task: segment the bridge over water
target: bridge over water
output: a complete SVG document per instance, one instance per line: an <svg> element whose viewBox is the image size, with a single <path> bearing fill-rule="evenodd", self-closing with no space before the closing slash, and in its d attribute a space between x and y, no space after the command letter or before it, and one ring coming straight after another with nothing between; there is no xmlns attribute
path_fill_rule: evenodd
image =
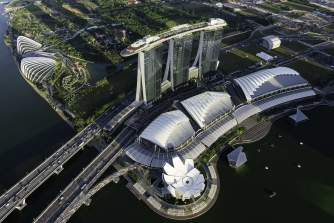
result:
<svg viewBox="0 0 334 223"><path fill-rule="evenodd" d="M117 118L124 119L118 114L122 114L123 109L127 108L127 104L123 103L123 101L128 101L134 98L134 91L125 96L123 100L115 104L115 106L109 109L102 115L95 120L56 151L42 163L29 173L22 179L0 196L0 222L4 220L13 210L17 209L21 210L26 206L25 199L33 192L51 176L54 174L59 174L63 169L63 165L87 144L95 135L99 133L110 120ZM124 114L129 116L129 113Z"/></svg>
<svg viewBox="0 0 334 223"><path fill-rule="evenodd" d="M66 222L71 216L81 205L85 201L84 197L88 198L98 191L96 186L92 189L94 192L91 191L87 193L89 189L98 179L104 172L116 159L123 151L122 148L128 144L135 136L135 131L132 127L127 127L117 136L115 140L104 149L82 172L62 191L60 195L55 198L51 203L34 221L34 223L39 223L54 222L58 219L62 219ZM100 186L105 183L109 180L111 181L115 177L111 177L104 180ZM116 174L117 178L122 172Z"/></svg>

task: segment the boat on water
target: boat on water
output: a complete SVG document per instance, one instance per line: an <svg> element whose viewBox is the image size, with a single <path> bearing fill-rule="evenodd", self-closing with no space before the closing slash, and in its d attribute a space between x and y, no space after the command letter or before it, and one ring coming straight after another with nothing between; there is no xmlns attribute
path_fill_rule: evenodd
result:
<svg viewBox="0 0 334 223"><path fill-rule="evenodd" d="M277 194L275 192L271 192L273 193L269 194L269 197L273 197Z"/></svg>

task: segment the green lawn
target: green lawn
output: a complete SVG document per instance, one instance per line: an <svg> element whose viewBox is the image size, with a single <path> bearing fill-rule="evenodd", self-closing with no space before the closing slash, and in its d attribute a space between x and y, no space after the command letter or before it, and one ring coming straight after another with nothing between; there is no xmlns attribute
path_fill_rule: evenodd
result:
<svg viewBox="0 0 334 223"><path fill-rule="evenodd" d="M331 69L326 68L319 64L312 61L298 60L296 61L286 65L285 66L295 70L300 73L300 75L308 81L313 85L316 85L323 81L334 77L334 73Z"/></svg>
<svg viewBox="0 0 334 223"><path fill-rule="evenodd" d="M165 23L167 27L168 26L170 28L171 28L175 26L188 23L189 19L187 19L180 17L181 18L177 18L169 20Z"/></svg>
<svg viewBox="0 0 334 223"><path fill-rule="evenodd" d="M281 45L293 51L297 52L307 49L308 47L300 43L293 41L289 42L291 41L287 41L286 40L282 41Z"/></svg>
<svg viewBox="0 0 334 223"><path fill-rule="evenodd" d="M257 6L258 6L265 9L270 10L275 12L275 11L279 10L279 11L283 9L280 9L277 5L273 4L263 3L261 4L257 4Z"/></svg>
<svg viewBox="0 0 334 223"><path fill-rule="evenodd" d="M255 56L257 53L262 52L263 52L272 56L280 56L282 57L293 54L292 52L286 49L280 47L272 50L268 50L262 47L255 45L251 45L241 49L243 50L243 51Z"/></svg>
<svg viewBox="0 0 334 223"><path fill-rule="evenodd" d="M315 10L315 8L308 6L292 2L284 2L280 4L282 4L290 7L294 10L301 10L311 12L314 10Z"/></svg>
<svg viewBox="0 0 334 223"><path fill-rule="evenodd" d="M321 27L324 29L330 32L333 32L334 34L334 24L332 24L327 26Z"/></svg>
<svg viewBox="0 0 334 223"><path fill-rule="evenodd" d="M293 54L293 52L291 52L291 51L281 47L278 48L270 50L272 51L270 52L273 52L279 56L283 56L282 57Z"/></svg>
<svg viewBox="0 0 334 223"><path fill-rule="evenodd" d="M39 6L41 5L34 5L34 3L33 3L27 7L23 9L18 12L17 13L17 14L32 13L40 12L44 12L44 10Z"/></svg>
<svg viewBox="0 0 334 223"><path fill-rule="evenodd" d="M308 36L322 36L324 35L316 33L310 32L309 32L305 35Z"/></svg>
<svg viewBox="0 0 334 223"><path fill-rule="evenodd" d="M22 0L13 0L15 1L11 1L6 7L7 8L12 8L16 7L16 4Z"/></svg>
<svg viewBox="0 0 334 223"><path fill-rule="evenodd" d="M244 10L243 10L236 12L238 13L245 16L249 17L253 17L260 16L260 17L264 15L262 14L261 14L255 11L248 9Z"/></svg>
<svg viewBox="0 0 334 223"><path fill-rule="evenodd" d="M168 26L170 28L171 28L175 26L185 24L189 22L192 18L190 16L184 15L186 16L176 16L170 17L168 21L164 23Z"/></svg>
<svg viewBox="0 0 334 223"><path fill-rule="evenodd" d="M330 48L332 49L323 49L322 51L333 56L334 56L334 48Z"/></svg>
<svg viewBox="0 0 334 223"><path fill-rule="evenodd" d="M298 18L304 15L306 13L302 12L292 12L287 15L287 16L291 18Z"/></svg>
<svg viewBox="0 0 334 223"><path fill-rule="evenodd" d="M135 87L137 78L136 76L137 72L137 65L132 65L129 69L115 75L108 79L108 84L95 88L90 92L88 93L71 105L70 110L76 114L86 119L92 115L96 109L111 101L115 98L122 92L126 92L129 91Z"/></svg>
<svg viewBox="0 0 334 223"><path fill-rule="evenodd" d="M255 56L255 53L258 53L264 50L257 46L247 46L247 47L229 52L230 53L221 54L219 58L220 63L219 64L219 69L225 74L237 71L238 70L244 70L258 62L262 62L263 60Z"/></svg>
<svg viewBox="0 0 334 223"><path fill-rule="evenodd" d="M171 8L178 10L180 9L185 10L189 10L198 8L209 7L201 4L183 3L185 4L180 4L170 5L170 9Z"/></svg>
<svg viewBox="0 0 334 223"><path fill-rule="evenodd" d="M302 40L302 42L307 43L312 45L316 45L324 42L326 41L320 40Z"/></svg>
<svg viewBox="0 0 334 223"><path fill-rule="evenodd" d="M250 31L237 35L231 37L223 38L221 43L221 47L225 47L229 45L231 45L244 40L248 38L251 32L252 31Z"/></svg>

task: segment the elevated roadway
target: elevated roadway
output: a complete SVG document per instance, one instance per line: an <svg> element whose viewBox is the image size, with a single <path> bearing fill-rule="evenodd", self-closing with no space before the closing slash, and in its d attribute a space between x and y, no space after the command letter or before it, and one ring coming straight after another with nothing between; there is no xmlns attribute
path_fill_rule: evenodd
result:
<svg viewBox="0 0 334 223"><path fill-rule="evenodd" d="M84 204L88 205L91 201L91 197L97 192L112 181L119 179L119 177L125 174L129 171L135 169L135 166L130 166L120 170L105 178L86 193L80 193L80 195L75 198L72 202L57 219L54 223L58 223L67 222L74 213Z"/></svg>
<svg viewBox="0 0 334 223"><path fill-rule="evenodd" d="M111 144L110 144L74 179L51 203L36 219L35 217L34 223L40 223L55 222L59 217L62 218L67 219L66 214L61 216L69 205L73 203L78 202L74 199L79 199L78 196L83 193L86 193L103 173L116 159L123 151L122 148L128 144L134 137L136 131L130 127L128 127L122 131Z"/></svg>
<svg viewBox="0 0 334 223"><path fill-rule="evenodd" d="M86 127L56 151L42 163L29 173L22 179L0 196L0 222L4 220L14 209L22 210L26 206L25 199L33 192L51 176L55 173L58 174L63 170L63 165L89 142L95 135L99 133L106 124L120 112L127 107L127 104L123 103L123 101L134 100L134 91L126 95L124 99L116 104L93 122Z"/></svg>

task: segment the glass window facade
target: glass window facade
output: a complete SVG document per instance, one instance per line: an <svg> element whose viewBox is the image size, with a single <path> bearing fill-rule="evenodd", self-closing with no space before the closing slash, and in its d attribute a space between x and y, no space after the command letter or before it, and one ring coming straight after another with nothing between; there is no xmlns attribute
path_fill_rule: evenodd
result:
<svg viewBox="0 0 334 223"><path fill-rule="evenodd" d="M204 31L203 43L202 54L201 67L202 67L201 71L203 79L212 75L216 69L217 64L219 55L221 40L223 36L223 30L222 28L220 29L212 30L208 31Z"/></svg>
<svg viewBox="0 0 334 223"><path fill-rule="evenodd" d="M191 54L193 40L193 36L189 35L179 39L175 39L174 41L173 54L173 82L174 86L176 86L183 83L188 81L189 79L189 66Z"/></svg>
<svg viewBox="0 0 334 223"><path fill-rule="evenodd" d="M146 98L147 102L154 100L160 97L161 93L162 68L162 67L163 46L162 45L145 52L144 55L144 64L145 84Z"/></svg>

